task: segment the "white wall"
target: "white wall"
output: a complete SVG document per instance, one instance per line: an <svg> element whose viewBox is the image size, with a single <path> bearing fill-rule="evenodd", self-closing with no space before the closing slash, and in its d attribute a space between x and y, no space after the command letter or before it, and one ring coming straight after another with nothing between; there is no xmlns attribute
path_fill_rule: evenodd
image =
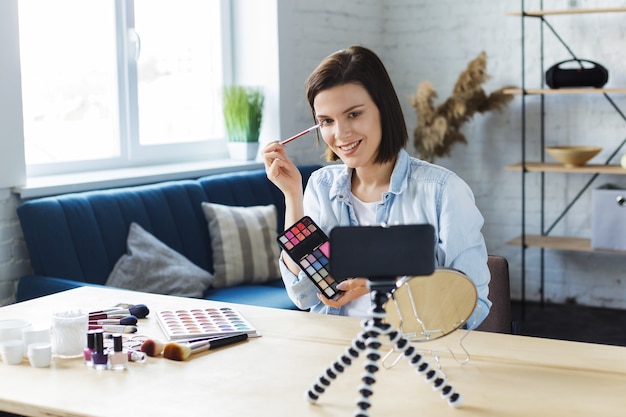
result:
<svg viewBox="0 0 626 417"><path fill-rule="evenodd" d="M5 0L0 3L0 16L3 16L3 24L0 24L0 56L4 58L0 67L0 305L4 305L11 301L15 290L16 279L29 271L27 256L21 236L21 232L15 213L18 202L16 197L10 191L8 187L23 183L25 179L25 168L23 159L23 132L21 114L21 94L19 68L18 62L19 48L18 39L15 35L17 22L17 0Z"/></svg>
<svg viewBox="0 0 626 417"><path fill-rule="evenodd" d="M25 183L25 171L23 143L23 132L21 110L21 95L19 57L19 40L17 34L17 0L7 0L0 2L0 14L3 18L0 28L0 57L4 57L0 66L0 187L7 187Z"/></svg>
<svg viewBox="0 0 626 417"><path fill-rule="evenodd" d="M493 78L484 85L487 93L505 84L520 84L520 18L505 16L505 12L520 9L517 1L475 0L471 2L456 0L396 0L392 2L380 0L277 0L279 104L280 108L279 135L285 137L311 125L311 117L304 95L303 81L325 55L351 44L361 44L376 50L385 62L401 99L410 134L416 126L415 114L408 101L420 81L429 80L436 86L441 101L448 96L460 71L483 49L488 54L488 71ZM484 232L489 252L506 256L510 262L513 298L520 296L520 249L504 243L519 234L521 173L504 171L505 166L520 161L520 101L519 96L504 112L477 115L463 128L469 145L455 145L450 157L435 161L454 170L470 184L486 221ZM620 255L590 254L548 250L546 254L546 297L555 302L575 301L582 304L626 309L626 273L622 265L626 258ZM625 123L600 95L584 96L558 96L546 98L547 140L551 143L600 143L606 148L596 160L601 161L624 139ZM579 56L599 61L610 70L609 86L626 87L623 54L626 27L622 24L626 13L555 17L548 19ZM6 300L13 283L27 268L14 211L17 201L7 192L0 191L0 284L0 300ZM589 176L553 174L546 177L548 222L555 217ZM590 193L586 193L553 234L590 236ZM299 163L320 162L321 148L314 147L314 134L289 144L290 155ZM538 85L542 73L537 55L538 33L529 33L526 66L532 75L527 80L529 87ZM529 299L539 299L538 250L530 248L527 252L527 295ZM566 58L566 53L546 34L546 66ZM528 132L536 134L539 119L537 98L528 99ZM625 1L580 0L580 7L609 7L626 6ZM595 184L610 182L626 187L626 176L601 176ZM529 212L537 213L539 194L529 191ZM531 139L528 146L529 158L538 158L538 139ZM547 6L566 9L572 0L552 0ZM529 232L537 233L539 226L535 216L527 217ZM612 97L622 109L626 109L626 95ZM526 174L529 187L538 183L538 175ZM528 30L537 25L527 21Z"/></svg>

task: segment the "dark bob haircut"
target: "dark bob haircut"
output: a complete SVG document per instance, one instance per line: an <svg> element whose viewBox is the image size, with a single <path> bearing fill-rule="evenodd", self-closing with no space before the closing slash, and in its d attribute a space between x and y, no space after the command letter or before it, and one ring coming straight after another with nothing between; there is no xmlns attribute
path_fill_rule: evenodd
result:
<svg viewBox="0 0 626 417"><path fill-rule="evenodd" d="M388 74L382 62L376 54L367 48L359 46L351 46L327 56L310 75L306 82L306 95L315 120L314 98L322 91L333 87L351 83L362 85L368 92L380 112L382 139L375 161L377 163L385 163L394 160L400 150L405 147L408 141L408 133L400 104ZM327 147L325 155L328 161L336 161L340 158Z"/></svg>

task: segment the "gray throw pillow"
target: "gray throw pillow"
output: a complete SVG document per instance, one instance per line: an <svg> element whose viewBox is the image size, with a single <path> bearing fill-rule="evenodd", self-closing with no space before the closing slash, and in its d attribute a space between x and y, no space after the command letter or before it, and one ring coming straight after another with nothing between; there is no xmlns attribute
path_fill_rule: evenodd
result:
<svg viewBox="0 0 626 417"><path fill-rule="evenodd" d="M161 294L199 298L202 298L205 291L212 283L214 278L212 274L198 267L181 254L169 247L135 223L131 223L127 241L128 252L119 259L109 276L105 285L132 290Z"/></svg>
<svg viewBox="0 0 626 417"><path fill-rule="evenodd" d="M215 288L232 286L242 284L262 283L280 278L279 261L280 252L277 242L277 217L275 205L242 207L223 205L203 202L202 206L208 225L212 248L215 280L213 284Z"/></svg>

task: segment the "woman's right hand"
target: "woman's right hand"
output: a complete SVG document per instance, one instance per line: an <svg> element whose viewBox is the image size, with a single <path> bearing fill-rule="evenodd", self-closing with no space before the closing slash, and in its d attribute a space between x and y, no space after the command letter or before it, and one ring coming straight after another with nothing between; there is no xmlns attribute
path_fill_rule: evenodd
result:
<svg viewBox="0 0 626 417"><path fill-rule="evenodd" d="M285 151L285 147L276 141L268 144L261 152L265 167L267 178L281 190L285 197L285 228L290 226L303 217L304 213L303 208L303 196L302 175L294 163L290 160ZM289 256L285 255L282 259L291 272L298 276L300 271L299 267Z"/></svg>
<svg viewBox="0 0 626 417"><path fill-rule="evenodd" d="M277 141L268 144L261 152L265 167L266 172L268 179L278 187L282 191L286 198L301 198L303 193L302 186L302 177L300 172L294 163L288 157L284 146Z"/></svg>

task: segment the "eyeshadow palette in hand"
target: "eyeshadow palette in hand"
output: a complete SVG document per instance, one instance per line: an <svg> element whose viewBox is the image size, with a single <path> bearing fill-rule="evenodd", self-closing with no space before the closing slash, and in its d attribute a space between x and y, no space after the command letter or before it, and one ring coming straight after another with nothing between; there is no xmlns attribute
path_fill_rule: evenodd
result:
<svg viewBox="0 0 626 417"><path fill-rule="evenodd" d="M336 297L341 291L336 288L339 281L337 281L329 275L329 240L325 233L316 225L310 217L306 216L290 227L278 237L278 242L281 247L299 266L325 296L330 299Z"/></svg>

